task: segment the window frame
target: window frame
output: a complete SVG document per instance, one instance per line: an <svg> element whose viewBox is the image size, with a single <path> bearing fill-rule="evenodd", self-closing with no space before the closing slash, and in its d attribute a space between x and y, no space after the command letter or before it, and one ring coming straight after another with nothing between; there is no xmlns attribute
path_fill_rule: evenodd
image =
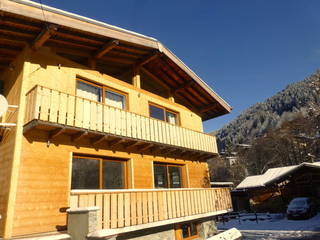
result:
<svg viewBox="0 0 320 240"><path fill-rule="evenodd" d="M123 110L128 111L128 93L123 92L119 90L112 88L108 86L103 86L103 100L104 104L109 106ZM107 91L113 92L119 95L120 95L124 96L125 100L124 98L124 102L125 106L124 109L112 106L105 103L105 100L107 96Z"/></svg>
<svg viewBox="0 0 320 240"><path fill-rule="evenodd" d="M169 124L176 126L181 126L180 117L180 113L176 111L172 110L157 104L149 101L148 107L149 115L150 118L155 119L161 121L163 121ZM158 108L163 109L164 115L164 120L163 120L156 118L152 117L151 115L150 106L153 106ZM174 124L173 124L167 121L167 118L166 113L168 112L176 115L177 119L176 122L178 123Z"/></svg>
<svg viewBox="0 0 320 240"><path fill-rule="evenodd" d="M170 185L171 183L170 178L169 167L179 167L180 169L180 177L181 187L179 188L183 188L185 187L183 169L184 165L174 164L170 163L158 162L153 162L153 180L154 188L159 189L177 189L175 188L171 188ZM155 185L155 176L154 169L155 165L161 166L165 166L166 168L166 172L167 182L168 186L165 188L157 188Z"/></svg>
<svg viewBox="0 0 320 240"><path fill-rule="evenodd" d="M176 239L179 240L190 240L195 239L200 237L198 228L199 224L198 222L187 222L183 223L180 223L175 225L175 231ZM182 230L181 226L183 225L188 225L188 230L189 236L185 238L183 237ZM196 234L191 236L191 224L194 224L196 229Z"/></svg>
<svg viewBox="0 0 320 240"><path fill-rule="evenodd" d="M96 83L85 79L80 77L76 77L76 83L75 96L78 97L82 98L84 97L77 96L78 82L80 81L86 84L91 85L95 87L100 88L102 93L101 94L101 98L102 98L100 102L91 100L89 99L91 101L104 104L104 105L119 109L126 111L129 111L129 99L128 95L130 95L126 92L124 92L114 88L101 84ZM124 109L116 107L106 104L105 100L106 96L106 91L110 91L123 96L125 97L125 107ZM86 99L85 97L84 99Z"/></svg>
<svg viewBox="0 0 320 240"><path fill-rule="evenodd" d="M124 164L123 181L124 179L124 188L121 189L128 189L128 176L129 178L128 169L128 159L118 159L106 156L102 157L93 156L87 155L80 155L76 154L72 156L72 163L74 158L89 159L91 159L99 161L99 187L96 189L89 189L92 190L109 190L103 188L103 161L116 162L120 162ZM73 164L71 164L71 178L70 189L73 190L80 190L78 189L72 189L72 180Z"/></svg>

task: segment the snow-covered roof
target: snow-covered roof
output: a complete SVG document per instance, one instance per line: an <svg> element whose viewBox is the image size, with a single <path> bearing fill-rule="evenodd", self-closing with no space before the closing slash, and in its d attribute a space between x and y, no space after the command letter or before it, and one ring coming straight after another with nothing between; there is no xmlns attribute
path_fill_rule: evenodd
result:
<svg viewBox="0 0 320 240"><path fill-rule="evenodd" d="M287 166L286 167L272 168L268 169L264 174L260 175L249 176L242 181L236 188L237 189L254 188L267 186L267 185L272 183L286 175L304 166L320 168L320 162L310 163L308 163L304 162L299 165Z"/></svg>

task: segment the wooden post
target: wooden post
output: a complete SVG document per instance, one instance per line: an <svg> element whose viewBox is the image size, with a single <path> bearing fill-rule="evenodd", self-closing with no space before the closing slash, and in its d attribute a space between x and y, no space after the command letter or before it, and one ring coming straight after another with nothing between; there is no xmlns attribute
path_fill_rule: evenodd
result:
<svg viewBox="0 0 320 240"><path fill-rule="evenodd" d="M140 73L140 68L136 67L133 70L133 77L132 82L135 87L140 88L141 88L141 84Z"/></svg>

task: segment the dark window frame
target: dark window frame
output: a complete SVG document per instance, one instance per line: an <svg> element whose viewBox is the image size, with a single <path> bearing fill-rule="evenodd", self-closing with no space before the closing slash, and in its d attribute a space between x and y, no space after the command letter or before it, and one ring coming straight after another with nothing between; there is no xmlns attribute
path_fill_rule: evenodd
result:
<svg viewBox="0 0 320 240"><path fill-rule="evenodd" d="M87 155L73 155L72 157L72 161L73 163L74 158L78 158L85 159L95 160L99 161L99 184L98 188L91 190L105 190L108 188L103 188L103 161L116 162L121 162L123 165L123 175L124 187L121 189L128 189L128 159L116 159L109 157L99 157ZM80 190L78 189L73 189L72 186L72 177L73 165L72 163L71 171L71 182L70 186L71 190Z"/></svg>
<svg viewBox="0 0 320 240"><path fill-rule="evenodd" d="M183 168L185 166L183 165L173 164L169 163L155 162L153 164L153 169L154 187L157 188L156 186L156 182L154 168L156 166L161 166L166 167L166 171L167 187L163 188L166 189L174 189L174 187L171 187L171 182L169 170L169 167L178 167L180 170L180 188L184 188ZM160 189L159 187L158 189Z"/></svg>
<svg viewBox="0 0 320 240"><path fill-rule="evenodd" d="M181 126L180 119L180 113L167 108L160 105L156 104L152 102L149 102L148 106L149 108L148 107L149 113L149 117L160 121L163 121L170 124L178 126ZM163 110L164 114L163 118L164 120L156 118L151 116L150 106L152 106ZM167 121L167 115L166 113L168 112L172 114L175 114L176 116L176 124L173 124Z"/></svg>

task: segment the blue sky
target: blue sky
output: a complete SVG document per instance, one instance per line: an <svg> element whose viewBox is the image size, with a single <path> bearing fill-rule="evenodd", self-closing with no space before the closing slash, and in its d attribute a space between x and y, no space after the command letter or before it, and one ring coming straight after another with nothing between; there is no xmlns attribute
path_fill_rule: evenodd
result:
<svg viewBox="0 0 320 240"><path fill-rule="evenodd" d="M169 48L204 80L233 107L233 113L204 122L205 131L210 131L220 128L238 115L248 107L271 96L285 87L290 83L301 80L315 71L320 65L320 1L316 0L194 0L159 1L153 0L94 0L90 1L78 0L42 0L42 3L51 6L88 17L156 38Z"/></svg>

